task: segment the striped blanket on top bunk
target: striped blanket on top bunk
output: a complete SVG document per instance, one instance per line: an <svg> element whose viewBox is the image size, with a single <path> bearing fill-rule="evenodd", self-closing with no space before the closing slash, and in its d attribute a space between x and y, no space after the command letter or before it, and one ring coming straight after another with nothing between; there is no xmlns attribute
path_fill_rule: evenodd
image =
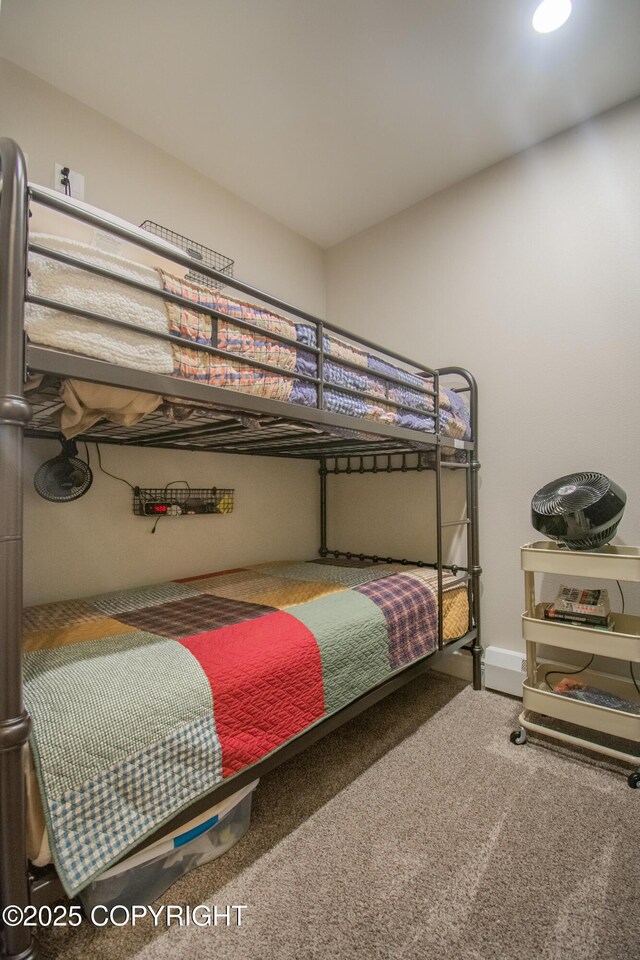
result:
<svg viewBox="0 0 640 960"><path fill-rule="evenodd" d="M159 297L38 255L30 256L30 292L131 324L129 328L117 327L28 303L25 323L31 342L88 356L136 369L152 371L295 404L317 407L317 385L302 378L318 376L317 356L307 348L319 346L313 324L291 320L255 304L246 303L159 270L133 262L76 241L58 237L35 235L37 242L148 285L183 297L193 304L192 308L163 301ZM434 398L424 391L433 387L432 383L331 333L324 333L324 410L427 432L435 432ZM446 437L470 439L470 418L462 397L451 390L440 389L440 429ZM236 359L196 350L195 345L204 345L279 368L277 372L267 371ZM150 332L175 334L195 347L153 338L138 332L141 328ZM232 322L242 318L260 328L263 333L247 330ZM199 311L198 305L221 312L226 319L215 319ZM293 341L285 344L268 336L272 332ZM369 395L366 399L344 392L353 389ZM402 381L392 383L385 376Z"/></svg>

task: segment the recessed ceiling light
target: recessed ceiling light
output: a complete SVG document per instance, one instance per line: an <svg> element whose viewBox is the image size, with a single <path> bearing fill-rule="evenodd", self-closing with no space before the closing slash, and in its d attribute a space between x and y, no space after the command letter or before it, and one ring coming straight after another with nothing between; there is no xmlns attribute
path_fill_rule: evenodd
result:
<svg viewBox="0 0 640 960"><path fill-rule="evenodd" d="M572 11L572 5L571 0L543 0L537 8L533 16L532 23L535 30L541 33L548 33L554 31L563 25L569 17Z"/></svg>

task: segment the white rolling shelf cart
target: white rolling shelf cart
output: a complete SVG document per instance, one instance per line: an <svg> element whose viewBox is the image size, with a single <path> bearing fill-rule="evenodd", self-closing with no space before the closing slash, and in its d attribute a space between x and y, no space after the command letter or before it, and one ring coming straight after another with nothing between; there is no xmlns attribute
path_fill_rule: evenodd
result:
<svg viewBox="0 0 640 960"><path fill-rule="evenodd" d="M525 744L529 731L597 752L640 767L640 701L636 712L629 712L579 700L552 691L545 683L546 671L555 671L555 664L541 662L538 657L537 644L614 658L636 665L640 665L640 616L613 613L614 632L544 620L544 604L536 602L535 572L541 573L632 582L640 582L640 547L608 546L592 551L575 551L564 548L551 541L528 543L521 548L521 567L524 572L525 610L522 616L522 631L526 646L527 673L523 685L523 710L519 717L520 729L512 733L511 742ZM632 754L548 727L527 718L530 712L556 719L637 743L638 753ZM580 677L612 693L628 697L628 684L599 674L596 670L585 670ZM628 776L629 787L640 788L640 769ZM640 683L640 666L636 666L636 675Z"/></svg>

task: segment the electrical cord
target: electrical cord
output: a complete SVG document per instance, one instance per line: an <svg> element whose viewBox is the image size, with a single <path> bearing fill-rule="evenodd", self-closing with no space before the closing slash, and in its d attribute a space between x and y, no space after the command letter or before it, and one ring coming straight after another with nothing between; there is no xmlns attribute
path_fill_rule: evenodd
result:
<svg viewBox="0 0 640 960"><path fill-rule="evenodd" d="M191 489L189 483L185 480L174 480L166 484L164 490L166 496L167 496L168 490L172 485L180 483L185 485L187 492L185 498L181 502L176 496L175 502L179 504L182 509L185 509L185 505L188 499Z"/></svg>
<svg viewBox="0 0 640 960"><path fill-rule="evenodd" d="M101 471L106 475L127 485L135 493L136 487L124 478L115 475L105 469L102 463L101 451L98 443L95 443L98 460L98 464ZM187 480L178 480L170 481L164 486L165 496L170 487L176 484L184 484L188 493L192 490ZM151 534L155 533L159 521L163 515L158 515L155 519L155 521L151 530ZM89 463L89 451L85 442L87 453L87 463ZM144 495L140 492L141 501L144 503Z"/></svg>
<svg viewBox="0 0 640 960"><path fill-rule="evenodd" d="M98 443L95 444L98 458L98 462L100 470L106 475L123 483L130 487L131 490L135 490L135 487L130 482L123 478L115 475L106 470L103 466L102 461L101 452Z"/></svg>
<svg viewBox="0 0 640 960"><path fill-rule="evenodd" d="M622 607L621 611L624 615L625 609L625 600L620 581L616 580L620 594Z"/></svg>
<svg viewBox="0 0 640 960"><path fill-rule="evenodd" d="M573 676L582 673L590 667L595 658L595 654L593 654L587 664L578 670L569 672L561 670L546 671L544 678L544 682L548 685L549 690L553 691L552 687L549 683L547 677L553 674L560 674L564 676Z"/></svg>
<svg viewBox="0 0 640 960"><path fill-rule="evenodd" d="M95 443L98 460L100 470L106 475L127 485L131 490L135 492L135 486L125 479L117 476L111 473L105 469L102 463L101 451L99 445ZM151 531L152 535L155 532L160 515L158 516ZM88 453L88 447L87 449L87 455Z"/></svg>

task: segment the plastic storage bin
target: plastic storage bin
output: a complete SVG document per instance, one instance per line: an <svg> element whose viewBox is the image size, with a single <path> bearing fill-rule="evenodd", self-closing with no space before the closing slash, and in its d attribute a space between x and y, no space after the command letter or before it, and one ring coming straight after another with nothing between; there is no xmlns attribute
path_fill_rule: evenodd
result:
<svg viewBox="0 0 640 960"><path fill-rule="evenodd" d="M187 872L224 854L246 833L250 823L252 794L259 781L255 781L172 833L110 869L78 894L87 914L97 905L103 905L109 909L117 904L126 907L150 904Z"/></svg>

